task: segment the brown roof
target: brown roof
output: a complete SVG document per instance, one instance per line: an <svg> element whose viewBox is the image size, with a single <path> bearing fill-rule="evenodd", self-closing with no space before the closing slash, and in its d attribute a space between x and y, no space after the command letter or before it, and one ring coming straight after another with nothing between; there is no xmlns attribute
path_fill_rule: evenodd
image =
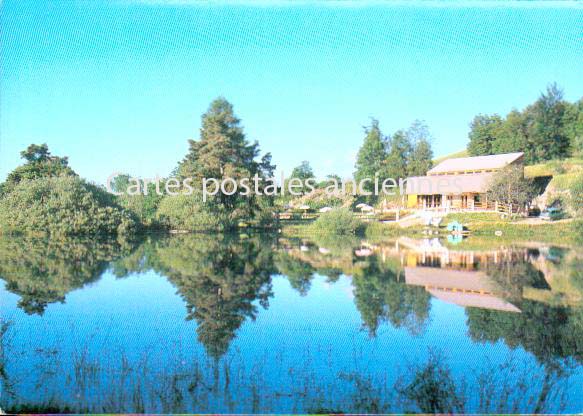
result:
<svg viewBox="0 0 583 416"><path fill-rule="evenodd" d="M427 175L432 175L444 173L449 173L479 170L495 170L503 168L508 165L517 161L525 154L521 152L513 153L494 155L470 157L447 159L428 171Z"/></svg>
<svg viewBox="0 0 583 416"><path fill-rule="evenodd" d="M405 185L405 190L407 194L419 194L423 195L440 194L482 193L486 192L490 181L492 177L493 173L478 173L466 175L443 175L431 176L413 177L407 178Z"/></svg>

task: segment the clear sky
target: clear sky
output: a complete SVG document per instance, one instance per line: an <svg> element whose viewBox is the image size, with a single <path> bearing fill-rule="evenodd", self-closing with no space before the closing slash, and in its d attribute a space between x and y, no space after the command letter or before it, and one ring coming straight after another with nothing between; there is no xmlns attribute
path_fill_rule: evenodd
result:
<svg viewBox="0 0 583 416"><path fill-rule="evenodd" d="M295 3L235 3L219 5L157 2L24 1L4 0L1 5L0 180L21 162L18 153L30 143L48 143L53 154L70 156L70 165L82 176L102 184L114 170L146 177L168 174L187 151L187 138L197 138L201 116L213 98L222 95L232 102L250 140L258 140L263 150L271 152L278 167L287 173L306 158L320 177L332 172L350 176L363 135L362 128L373 115L387 134L408 126L414 119L424 119L433 134L436 156L466 148L469 121L478 113L506 113L514 107L521 108L535 100L548 83L557 81L570 101L583 97L583 3Z"/></svg>

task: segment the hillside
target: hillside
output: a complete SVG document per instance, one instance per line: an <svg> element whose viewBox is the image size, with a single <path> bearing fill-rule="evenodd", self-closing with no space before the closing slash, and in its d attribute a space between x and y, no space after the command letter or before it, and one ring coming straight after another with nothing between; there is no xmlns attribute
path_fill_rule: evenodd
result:
<svg viewBox="0 0 583 416"><path fill-rule="evenodd" d="M468 157L469 155L466 149L447 155L436 158L433 161L434 165L436 165L447 159L455 158Z"/></svg>

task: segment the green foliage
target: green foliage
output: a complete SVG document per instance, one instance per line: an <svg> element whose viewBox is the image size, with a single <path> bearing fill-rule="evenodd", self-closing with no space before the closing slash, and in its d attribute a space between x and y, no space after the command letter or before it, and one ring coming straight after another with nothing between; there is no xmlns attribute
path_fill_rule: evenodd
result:
<svg viewBox="0 0 583 416"><path fill-rule="evenodd" d="M239 328L246 319L255 319L259 309L257 303L264 308L268 307L269 299L272 295L271 275L275 273L270 245L261 242L258 238L239 240L224 236L189 236L179 236L164 240L156 247L156 270L168 277L186 303L187 313L187 320L196 320L198 339L204 346L210 356L217 359L226 353Z"/></svg>
<svg viewBox="0 0 583 416"><path fill-rule="evenodd" d="M386 162L388 167L387 176L396 180L400 178L406 178L408 175L408 164L411 159L413 148L412 144L406 132L402 130L395 132L388 141L388 153Z"/></svg>
<svg viewBox="0 0 583 416"><path fill-rule="evenodd" d="M291 174L290 178L295 178L299 179L303 182L304 182L308 179L316 177L315 176L311 167L308 161L302 161L300 165L294 168Z"/></svg>
<svg viewBox="0 0 583 416"><path fill-rule="evenodd" d="M470 125L468 152L472 156L493 154L493 144L497 137L499 137L503 121L500 116L496 114L491 116L479 114L473 120Z"/></svg>
<svg viewBox="0 0 583 416"><path fill-rule="evenodd" d="M11 192L22 180L31 180L48 177L67 176L76 176L76 174L68 165L68 158L64 157L52 156L46 144L39 145L31 144L27 149L21 152L21 157L26 160L25 164L18 167L11 172L0 188L0 197Z"/></svg>
<svg viewBox="0 0 583 416"><path fill-rule="evenodd" d="M179 179L194 178L193 188L202 189L201 183L204 178L221 181L226 178L231 178L238 181L244 178L253 178L256 174L262 178L271 177L275 168L271 161L271 156L268 152L259 160L255 160L259 155L259 146L257 142L250 144L247 140L239 119L235 116L232 104L223 98L217 98L211 103L209 108L202 118L202 127L200 133L200 141L189 140L189 152L180 164L177 171ZM219 191L216 203L226 211L236 211L236 216L251 218L255 217L261 209L254 192L249 196L240 195L239 192L229 196ZM259 191L263 193L267 181L262 181ZM265 195L258 197L265 199L270 197Z"/></svg>
<svg viewBox="0 0 583 416"><path fill-rule="evenodd" d="M431 136L427 127L423 122L417 120L406 130L400 130L388 138L383 136L377 120L373 119L370 126L365 128L366 137L358 153L355 168L355 178L357 183L368 177L370 181L364 183L364 190L368 192L374 192L374 181L377 175L380 183L389 178L396 180L410 176L417 176L424 175L432 167L433 152L431 146ZM370 202L374 202L376 198L366 198Z"/></svg>
<svg viewBox="0 0 583 416"><path fill-rule="evenodd" d="M290 179L298 179L293 181L293 186L294 192L299 192L305 194L310 191L310 187L306 186L306 181L310 180L310 184L314 186L316 185L315 180L315 176L311 167L308 161L302 161L300 165L294 168L289 178L285 180L284 187L288 189Z"/></svg>
<svg viewBox="0 0 583 416"><path fill-rule="evenodd" d="M387 167L387 156L385 139L380 129L378 120L372 118L371 125L365 128L365 136L364 141L357 155L354 178L358 181L368 178L374 180L375 174L379 175L380 180L384 180L388 176ZM374 188L374 184L368 181L363 188L368 192L372 192Z"/></svg>
<svg viewBox="0 0 583 416"><path fill-rule="evenodd" d="M73 290L99 279L103 272L107 269L109 262L121 256L129 254L132 248L127 242L112 240L97 241L93 240L69 239L30 239L11 236L10 238L0 237L0 275L5 282L7 290L20 296L18 306L29 314L42 314L48 304L56 302L64 303L66 294Z"/></svg>
<svg viewBox="0 0 583 416"><path fill-rule="evenodd" d="M279 273L283 274L287 277L291 287L297 291L302 296L306 296L311 288L311 283L314 277L315 269L308 263L296 258L285 252L280 252L275 259L275 264Z"/></svg>
<svg viewBox="0 0 583 416"><path fill-rule="evenodd" d="M136 232L138 224L134 216L117 205L111 195L101 188L74 176L61 176L59 177L45 177L34 180L23 180L8 194L0 200L0 228L5 232L16 232L28 234L48 234L52 236L79 235L107 236L114 235L128 235Z"/></svg>
<svg viewBox="0 0 583 416"><path fill-rule="evenodd" d="M381 324L388 322L398 328L403 327L413 334L421 334L429 317L430 301L430 295L424 288L406 285L403 281L403 270L397 261L382 262L378 256L371 256L366 259L363 267L355 274L353 279L355 303L361 315L363 323L368 330L371 337L375 337Z"/></svg>
<svg viewBox="0 0 583 416"><path fill-rule="evenodd" d="M510 166L494 174L494 175L488 186L487 196L489 200L496 201L506 204L511 204L519 208L519 210L523 210L527 204L529 204L536 195L536 190L532 180L524 177L522 166Z"/></svg>
<svg viewBox="0 0 583 416"><path fill-rule="evenodd" d="M427 126L420 121L415 121L407 131L407 135L412 145L412 149L407 169L408 171L408 176L422 176L426 175L427 171L431 169L433 165L433 151L431 147L431 136Z"/></svg>
<svg viewBox="0 0 583 416"><path fill-rule="evenodd" d="M470 126L468 150L472 156L506 153L521 151L525 152L525 162L530 163L581 154L583 139L583 105L580 101L574 104L566 102L563 98L563 92L554 84L550 84L537 100L522 111L512 110L504 119L497 115L480 115L476 116Z"/></svg>
<svg viewBox="0 0 583 416"><path fill-rule="evenodd" d="M139 220L144 227L154 227L158 225L156 219L156 213L163 196L157 193L155 184L151 183L147 183L147 192L141 192L136 195L129 195L127 192L128 187L135 184L130 183L130 175L123 174L115 177L112 184L113 192L123 193L115 198L120 206L134 214ZM163 183L159 184L162 190Z"/></svg>
<svg viewBox="0 0 583 416"><path fill-rule="evenodd" d="M571 209L579 215L583 216L583 172L574 179L572 184L570 188L570 194Z"/></svg>
<svg viewBox="0 0 583 416"><path fill-rule="evenodd" d="M428 414L441 414L464 413L465 399L462 389L457 386L450 369L445 362L445 358L442 354L431 352L428 361L424 364L417 367L413 373L411 381L404 386L397 386L397 391L409 406L414 406L418 412Z"/></svg>
<svg viewBox="0 0 583 416"><path fill-rule="evenodd" d="M321 214L319 218L312 224L310 228L314 233L321 234L346 235L353 235L362 231L363 225L361 221L353 215L353 214L348 208L338 208L325 213Z"/></svg>
<svg viewBox="0 0 583 416"><path fill-rule="evenodd" d="M201 192L196 192L191 195L165 196L160 203L156 215L156 220L161 226L171 230L204 232L213 231L221 231L231 229L237 226L236 219L233 219L222 204L218 203L216 199L210 199L203 203Z"/></svg>
<svg viewBox="0 0 583 416"><path fill-rule="evenodd" d="M569 137L571 145L571 153L575 156L583 156L583 97L575 103L567 103L564 119L565 121L563 126L565 134Z"/></svg>

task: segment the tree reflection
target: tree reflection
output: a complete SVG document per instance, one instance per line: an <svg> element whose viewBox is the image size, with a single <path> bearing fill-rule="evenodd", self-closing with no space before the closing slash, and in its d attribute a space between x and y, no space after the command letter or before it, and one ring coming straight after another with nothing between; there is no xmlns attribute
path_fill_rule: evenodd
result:
<svg viewBox="0 0 583 416"><path fill-rule="evenodd" d="M316 269L309 264L309 263L294 257L290 254L285 252L279 252L276 257L276 265L279 273L286 276L292 288L298 291L301 296L306 296L308 293L311 286L311 282L314 276Z"/></svg>
<svg viewBox="0 0 583 416"><path fill-rule="evenodd" d="M430 351L428 361L410 369L409 374L410 380L404 381L402 376L395 384L395 389L400 397L406 408L415 408L414 412L431 413L463 413L465 406L465 399L463 389L457 385L445 360L443 354Z"/></svg>
<svg viewBox="0 0 583 416"><path fill-rule="evenodd" d="M364 324L368 329L371 336L375 336L379 326L383 321L387 321L396 327L405 327L411 332L417 334L421 332L429 315L430 305L430 295L422 287L406 286L396 261L392 260L381 262L378 256L367 257L365 264L355 275L353 280L355 301L357 307L360 312Z"/></svg>
<svg viewBox="0 0 583 416"><path fill-rule="evenodd" d="M521 310L520 314L508 313L501 311L470 308L466 309L467 321L469 333L473 340L483 342L495 342L502 339L510 348L522 347L536 356L541 363L551 366L555 364L557 359L572 357L579 361L583 361L583 307L571 307L531 300L524 297L524 293L532 288L544 289L552 293L543 273L534 267L528 259L511 257L497 264L489 264L485 266L489 277L493 279L500 288L501 293ZM573 285L577 285L577 271L580 267L580 263L574 265L573 260L564 264L562 272L573 277ZM557 272L554 277L557 281L560 276Z"/></svg>
<svg viewBox="0 0 583 416"><path fill-rule="evenodd" d="M160 271L178 288L178 292L186 302L188 311L187 319L196 319L198 338L212 357L219 358L228 350L230 342L234 339L237 330L247 318L255 319L258 307L253 303L258 300L262 307L267 308L272 294L271 276L274 272L271 247L257 238L242 240L221 236L190 235L165 239L159 242L156 251Z"/></svg>
<svg viewBox="0 0 583 416"><path fill-rule="evenodd" d="M91 282L97 281L107 268L110 261L131 252L132 244L115 240L111 241L95 241L75 239L54 240L40 239L10 238L0 238L0 276L6 283L7 290L20 296L18 304L27 314L43 314L48 304L56 302L64 303L66 294Z"/></svg>

